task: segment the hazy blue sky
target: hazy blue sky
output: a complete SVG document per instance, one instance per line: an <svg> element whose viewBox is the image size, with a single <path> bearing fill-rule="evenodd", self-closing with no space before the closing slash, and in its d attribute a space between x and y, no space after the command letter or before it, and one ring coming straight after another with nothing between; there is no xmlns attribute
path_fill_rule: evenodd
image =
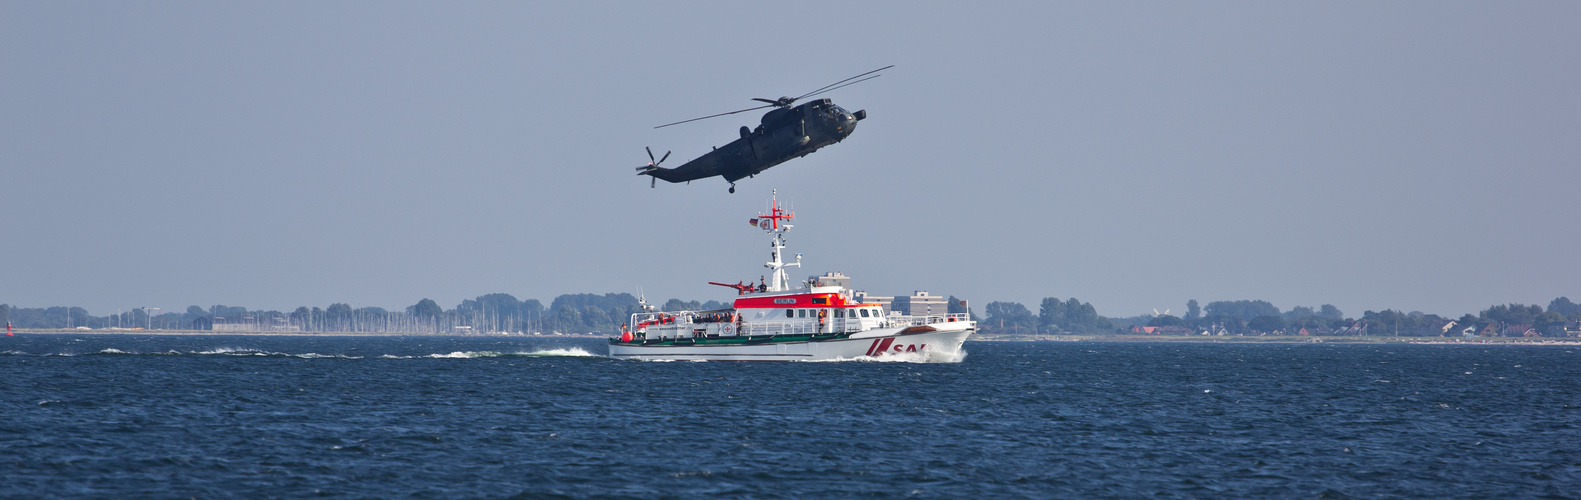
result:
<svg viewBox="0 0 1581 500"><path fill-rule="evenodd" d="M646 290L649 298L729 299L733 292L704 283L758 278L769 252L763 234L745 224L775 189L798 210L790 250L806 254L801 276L841 270L857 288L884 295L924 290L986 302L1078 297L1108 316L1128 316L1198 300L1265 299L1282 308L1332 303L1351 316L1383 307L1456 315L1499 303L1581 299L1581 28L1581 2L924 3L434 2L0 2L0 302L30 307L74 304L101 315L119 308L224 304L283 310L335 302L400 309L428 296L447 306L490 291L547 301L560 293ZM733 196L719 179L652 188L632 170L648 161L642 147L674 151L673 166L731 140L756 112L655 130L654 125L751 106L749 98L794 95L890 63L884 77L828 94L838 105L871 113L850 139L742 182Z"/></svg>

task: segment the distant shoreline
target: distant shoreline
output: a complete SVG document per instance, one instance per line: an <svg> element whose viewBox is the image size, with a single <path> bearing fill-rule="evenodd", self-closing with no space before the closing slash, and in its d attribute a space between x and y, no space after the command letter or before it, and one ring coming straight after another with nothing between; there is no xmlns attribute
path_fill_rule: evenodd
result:
<svg viewBox="0 0 1581 500"><path fill-rule="evenodd" d="M147 335L180 336L222 335L245 336L325 337L474 337L513 338L517 337L548 338L609 338L609 336L596 334L525 334L511 333L473 334L390 332L292 332L270 331L220 331L198 330L105 330L45 329L15 329L15 334L56 335Z"/></svg>
<svg viewBox="0 0 1581 500"><path fill-rule="evenodd" d="M1151 342L1168 343L1280 344L1434 344L1457 345L1546 345L1581 346L1581 338L1509 337L1481 337L1470 339L1446 337L1316 336L1206 336L1198 335L1176 336L1152 335L1011 335L978 333L969 338L968 342L1068 342L1123 343ZM19 329L14 333L34 335L150 335L173 336L227 335L244 336L331 337L455 337L606 339L611 336L600 334L499 334L382 333L378 332L220 332L201 330L117 330Z"/></svg>
<svg viewBox="0 0 1581 500"><path fill-rule="evenodd" d="M1369 336L1216 336L1194 335L1169 336L1159 335L1018 335L976 334L969 341L1038 341L1116 343L1152 342L1169 343L1223 343L1246 344L1434 344L1457 345L1486 345L1499 344L1522 345L1550 345L1581 346L1581 338L1511 337L1481 337L1470 339L1455 337L1391 337Z"/></svg>

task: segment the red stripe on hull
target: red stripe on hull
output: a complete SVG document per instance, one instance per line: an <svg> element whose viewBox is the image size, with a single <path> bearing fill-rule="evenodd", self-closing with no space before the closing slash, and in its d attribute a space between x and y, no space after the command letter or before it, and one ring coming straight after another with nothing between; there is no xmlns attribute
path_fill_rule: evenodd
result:
<svg viewBox="0 0 1581 500"><path fill-rule="evenodd" d="M876 339L866 354L868 356L873 356L887 351L893 343L895 339L892 337L886 337L888 338Z"/></svg>

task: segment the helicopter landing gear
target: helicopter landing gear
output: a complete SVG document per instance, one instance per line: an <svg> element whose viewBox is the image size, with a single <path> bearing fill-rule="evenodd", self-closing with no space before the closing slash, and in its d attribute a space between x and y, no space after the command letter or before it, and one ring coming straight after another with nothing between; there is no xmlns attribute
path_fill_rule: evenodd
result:
<svg viewBox="0 0 1581 500"><path fill-rule="evenodd" d="M731 183L731 185L728 191L732 194L735 193L735 184L733 183Z"/></svg>

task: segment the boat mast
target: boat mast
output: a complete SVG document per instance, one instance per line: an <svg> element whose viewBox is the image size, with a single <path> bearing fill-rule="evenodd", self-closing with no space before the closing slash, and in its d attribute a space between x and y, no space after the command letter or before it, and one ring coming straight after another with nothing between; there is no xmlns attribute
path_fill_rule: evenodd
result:
<svg viewBox="0 0 1581 500"><path fill-rule="evenodd" d="M776 292L789 290L789 280L785 268L790 266L801 267L801 254L796 254L796 261L791 263L783 262L781 250L785 247L784 234L794 226L780 222L794 218L794 212L783 210L777 204L777 189L773 191L774 196L771 200L771 210L769 214L759 214L758 218L751 220L752 224L759 227L772 235L771 244L771 261L764 265L771 270L771 277L766 286L768 292Z"/></svg>

